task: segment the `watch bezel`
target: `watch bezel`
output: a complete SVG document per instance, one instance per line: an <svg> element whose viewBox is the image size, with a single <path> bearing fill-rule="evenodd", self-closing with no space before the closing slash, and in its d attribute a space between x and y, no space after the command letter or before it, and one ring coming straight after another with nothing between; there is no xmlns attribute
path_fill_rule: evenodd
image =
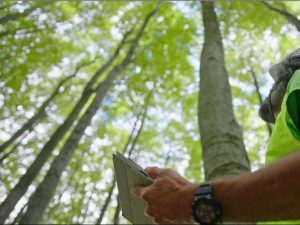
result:
<svg viewBox="0 0 300 225"><path fill-rule="evenodd" d="M192 206L192 213L194 220L202 225L208 225L215 224L221 220L223 213L223 211L221 205L214 199L212 191L212 187L211 184L201 185L199 186L194 199ZM198 206L205 205L212 207L214 215L214 218L209 222L203 222L204 218L199 217L198 212L199 208L200 207ZM208 190L208 192L205 191Z"/></svg>

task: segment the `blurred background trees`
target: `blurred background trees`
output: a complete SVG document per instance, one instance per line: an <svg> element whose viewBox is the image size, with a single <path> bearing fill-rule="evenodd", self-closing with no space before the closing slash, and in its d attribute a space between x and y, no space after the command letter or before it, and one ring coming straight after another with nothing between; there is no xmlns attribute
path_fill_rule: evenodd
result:
<svg viewBox="0 0 300 225"><path fill-rule="evenodd" d="M53 1L5 1L0 3L0 154L0 222L15 223L37 222L44 223L127 223L119 214L116 189L114 183L111 154L116 151L124 151L143 166L152 165L174 168L189 179L200 182L205 179L200 139L198 124L198 95L209 100L215 93L198 85L204 72L200 73L200 55L206 31L202 22L202 5L198 2L165 2ZM272 83L267 71L271 64L275 63L298 46L300 4L296 2L215 2L214 9L218 19L225 60L223 65L216 59L215 67L226 67L232 96L232 108L236 119L243 131L243 140L252 169L258 169L264 165L264 156L267 140L272 128L258 117L259 100L265 97ZM201 120L206 121L210 115L205 109L211 105L204 103L199 109ZM201 65L201 69L212 71L206 63ZM216 84L224 78L216 76L212 82ZM54 184L49 192L49 183ZM224 116L222 109L219 116Z"/></svg>

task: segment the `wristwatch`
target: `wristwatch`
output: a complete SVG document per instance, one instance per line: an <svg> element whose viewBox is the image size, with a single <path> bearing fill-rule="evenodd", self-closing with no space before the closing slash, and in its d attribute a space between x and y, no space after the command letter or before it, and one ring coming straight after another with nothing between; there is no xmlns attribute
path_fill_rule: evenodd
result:
<svg viewBox="0 0 300 225"><path fill-rule="evenodd" d="M203 184L199 186L196 190L196 191L192 205L192 213L194 220L200 224L201 225L212 225L218 223L221 219L223 214L223 210L220 204L214 199L213 192L212 183L207 183L209 184Z"/></svg>

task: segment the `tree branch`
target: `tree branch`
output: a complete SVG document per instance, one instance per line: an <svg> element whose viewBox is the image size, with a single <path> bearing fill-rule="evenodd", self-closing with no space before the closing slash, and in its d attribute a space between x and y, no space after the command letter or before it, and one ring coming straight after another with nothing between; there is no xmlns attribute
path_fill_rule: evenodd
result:
<svg viewBox="0 0 300 225"><path fill-rule="evenodd" d="M42 5L50 4L50 3L54 1L41 1L45 4L38 4L34 6L30 7L32 8L25 9L22 13L20 12L18 12L11 14L6 15L0 18L0 24L4 24L10 21L16 20L21 17L24 17L28 15L32 12L38 8Z"/></svg>
<svg viewBox="0 0 300 225"><path fill-rule="evenodd" d="M265 1L262 1L263 4L268 8L273 11L278 13L286 18L290 23L294 25L299 32L300 32L300 21L297 17L286 11L282 9L279 9L273 6L269 3Z"/></svg>

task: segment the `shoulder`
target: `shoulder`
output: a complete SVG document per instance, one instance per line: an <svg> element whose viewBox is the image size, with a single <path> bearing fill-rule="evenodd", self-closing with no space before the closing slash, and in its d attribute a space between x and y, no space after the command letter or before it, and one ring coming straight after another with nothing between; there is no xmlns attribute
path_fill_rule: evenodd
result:
<svg viewBox="0 0 300 225"><path fill-rule="evenodd" d="M291 78L288 84L287 89L286 98L287 96L286 102L287 114L287 119L291 122L292 122L296 129L299 133L300 135L300 70L297 70Z"/></svg>

